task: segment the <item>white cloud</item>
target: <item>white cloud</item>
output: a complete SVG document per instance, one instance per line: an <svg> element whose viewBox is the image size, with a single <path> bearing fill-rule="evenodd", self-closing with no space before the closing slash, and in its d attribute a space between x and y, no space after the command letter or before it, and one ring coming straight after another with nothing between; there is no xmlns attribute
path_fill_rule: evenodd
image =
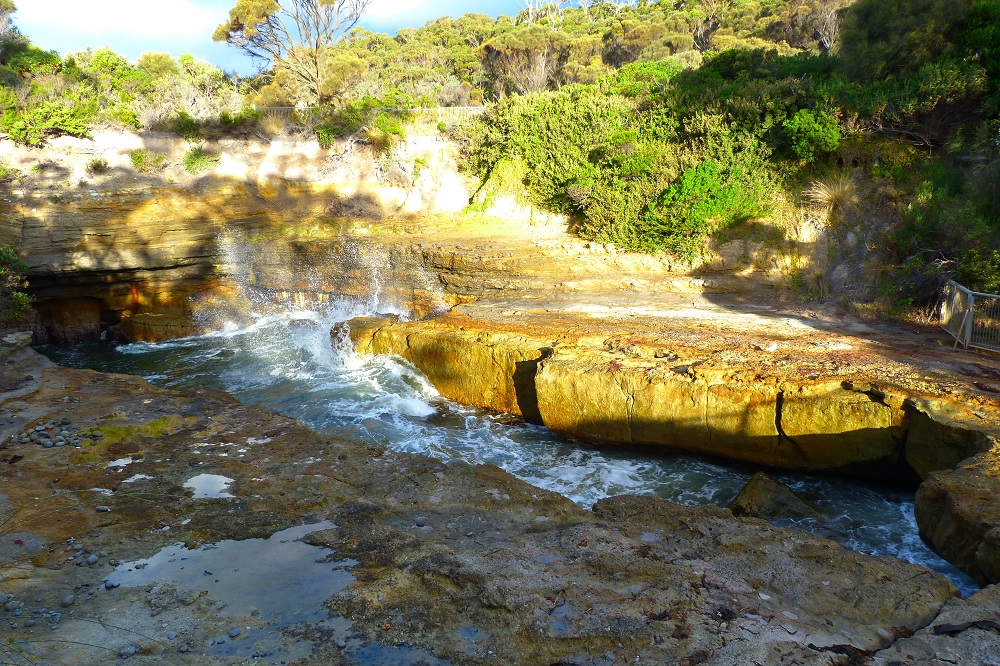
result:
<svg viewBox="0 0 1000 666"><path fill-rule="evenodd" d="M170 3L130 0L32 0L19 3L15 21L26 35L45 34L72 35L91 43L120 36L132 38L173 39L185 40L198 36L209 40L213 29L225 19L226 12L195 5L189 0L172 0Z"/></svg>

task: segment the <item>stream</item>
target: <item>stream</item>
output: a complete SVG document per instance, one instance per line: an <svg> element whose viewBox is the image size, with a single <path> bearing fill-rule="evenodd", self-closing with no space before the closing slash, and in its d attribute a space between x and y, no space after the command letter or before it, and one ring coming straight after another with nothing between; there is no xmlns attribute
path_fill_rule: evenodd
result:
<svg viewBox="0 0 1000 666"><path fill-rule="evenodd" d="M363 358L354 353L345 335L331 337L330 331L351 318L379 311L377 303L333 302L318 310L290 308L280 313L256 315L252 323L201 336L154 344L115 345L104 342L65 346L43 346L38 350L64 366L138 375L158 385L174 388L205 386L225 390L243 402L288 415L323 433L353 437L362 436L393 450L422 454L449 461L493 464L538 487L558 492L587 508L601 498L625 493L654 495L686 505L728 505L754 472L754 468L652 449L592 449L579 442L513 418L466 407L440 397L419 371L402 360L386 357ZM913 511L914 493L838 477L796 473L775 474L822 514L820 519L780 520L775 524L803 529L865 553L896 556L948 575L965 597L979 589L973 581L928 549L919 538Z"/></svg>

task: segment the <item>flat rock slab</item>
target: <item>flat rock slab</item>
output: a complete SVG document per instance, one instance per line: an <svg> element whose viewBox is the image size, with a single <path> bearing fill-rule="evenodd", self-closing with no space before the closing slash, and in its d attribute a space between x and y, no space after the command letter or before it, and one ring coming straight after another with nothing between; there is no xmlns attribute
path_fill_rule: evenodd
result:
<svg viewBox="0 0 1000 666"><path fill-rule="evenodd" d="M103 664L130 652L165 663L237 663L271 645L257 663L355 663L381 655L394 663L518 663L839 664L850 654L864 659L929 625L956 591L943 576L898 560L860 555L829 541L753 519L738 519L722 508L688 508L646 496L605 499L590 512L555 494L535 488L494 467L453 464L371 447L362 440L337 439L312 432L294 420L244 407L223 393L201 390L176 392L155 387L136 377L41 367L32 394L0 394L5 435L55 420L76 431L92 430L93 444L79 448L13 444L3 449L24 457L2 470L7 501L18 513L20 530L48 543L30 562L18 562L25 574L4 584L14 611L0 606L4 637L39 663ZM181 541L190 549L224 540L263 539L292 526L327 522L326 527L303 538L354 579L314 611L324 617L277 630L252 611L234 616L212 593L185 592L183 603L161 603L163 589L104 585L116 569ZM183 484L202 473L226 477L231 498L196 499ZM224 584L227 571L204 571L205 591Z"/></svg>

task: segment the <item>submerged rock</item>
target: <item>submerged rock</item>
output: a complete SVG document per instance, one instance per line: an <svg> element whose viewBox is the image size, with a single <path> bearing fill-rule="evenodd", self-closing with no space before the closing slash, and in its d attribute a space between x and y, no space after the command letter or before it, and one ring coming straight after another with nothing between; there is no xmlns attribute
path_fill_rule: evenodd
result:
<svg viewBox="0 0 1000 666"><path fill-rule="evenodd" d="M762 518L777 518L781 517L794 518L818 517L819 513L795 493L791 488L762 472L757 472L742 489L729 508L737 516L748 516Z"/></svg>

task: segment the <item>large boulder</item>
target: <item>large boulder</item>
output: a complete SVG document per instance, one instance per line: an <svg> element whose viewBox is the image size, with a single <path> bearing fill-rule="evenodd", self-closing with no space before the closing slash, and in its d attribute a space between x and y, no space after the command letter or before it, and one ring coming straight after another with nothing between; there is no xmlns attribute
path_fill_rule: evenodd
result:
<svg viewBox="0 0 1000 666"><path fill-rule="evenodd" d="M966 461L954 470L933 472L920 487L916 496L915 511L921 537L946 559L970 575L981 584L1000 583L1000 474L1000 450L995 448Z"/></svg>
<svg viewBox="0 0 1000 666"><path fill-rule="evenodd" d="M791 488L762 472L757 472L743 488L729 508L736 516L748 516L762 518L797 518L818 517L819 513L795 493Z"/></svg>

